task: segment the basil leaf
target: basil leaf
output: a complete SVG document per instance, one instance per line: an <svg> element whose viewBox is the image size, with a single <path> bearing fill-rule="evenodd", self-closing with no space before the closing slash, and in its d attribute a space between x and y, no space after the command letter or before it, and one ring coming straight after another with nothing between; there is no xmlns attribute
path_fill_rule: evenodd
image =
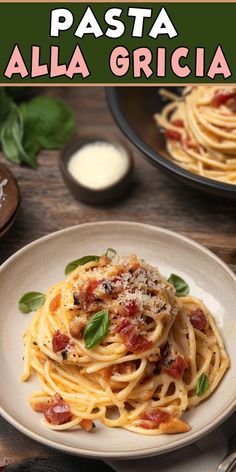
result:
<svg viewBox="0 0 236 472"><path fill-rule="evenodd" d="M24 135L24 145L25 149L31 149L36 142L39 149L59 149L65 145L71 137L75 130L74 120L70 109L64 101L46 96L40 96L21 104L20 108L23 118L25 132Z"/></svg>
<svg viewBox="0 0 236 472"><path fill-rule="evenodd" d="M38 292L28 292L21 297L19 301L19 308L22 313L28 313L32 311L35 311L44 304L45 300L45 294Z"/></svg>
<svg viewBox="0 0 236 472"><path fill-rule="evenodd" d="M176 295L177 296L179 297L188 295L189 293L189 287L188 285L182 278L175 274L171 274L169 278L166 280L170 283L175 287Z"/></svg>
<svg viewBox="0 0 236 472"><path fill-rule="evenodd" d="M117 255L117 251L112 248L108 247L110 248L107 248L105 255L109 257L109 253L112 253L113 257L115 255ZM111 255L110 257L112 257Z"/></svg>
<svg viewBox="0 0 236 472"><path fill-rule="evenodd" d="M101 256L92 255L88 255L76 260L72 261L66 265L65 270L65 275L68 275L79 266L86 264L87 262L94 261L99 261L100 257Z"/></svg>
<svg viewBox="0 0 236 472"><path fill-rule="evenodd" d="M83 338L84 338L85 345L87 349L91 349L101 342L100 341L106 336L109 326L109 318L108 311L104 310L104 311L97 312L96 314L91 317L85 329Z"/></svg>
<svg viewBox="0 0 236 472"><path fill-rule="evenodd" d="M11 161L18 164L24 162L31 166L35 168L37 165L35 161L27 154L24 148L22 143L24 130L23 125L23 121L22 116L19 109L16 105L12 103L11 108L2 126L1 131L1 142L3 151L7 158Z"/></svg>
<svg viewBox="0 0 236 472"><path fill-rule="evenodd" d="M202 396L207 390L209 386L209 381L207 375L204 373L202 373L198 379L196 387L196 392L197 396Z"/></svg>

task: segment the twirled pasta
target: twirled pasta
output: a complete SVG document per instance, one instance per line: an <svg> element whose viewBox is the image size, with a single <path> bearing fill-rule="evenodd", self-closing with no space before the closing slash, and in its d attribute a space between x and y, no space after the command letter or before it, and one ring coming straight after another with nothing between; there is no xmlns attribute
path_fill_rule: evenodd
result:
<svg viewBox="0 0 236 472"><path fill-rule="evenodd" d="M222 182L236 184L236 86L208 85L205 86L195 86L184 88L184 93L180 96L170 93L167 88L162 90L161 94L172 100L163 108L162 112L154 115L155 120L158 126L165 130L165 134L167 142L167 148L170 158L178 165L187 170L199 175Z"/></svg>
<svg viewBox="0 0 236 472"><path fill-rule="evenodd" d="M97 420L110 427L121 427L137 433L153 435L189 431L189 425L181 418L184 412L209 396L217 386L229 365L229 361L213 318L202 302L190 296L176 297L174 287L161 276L157 269L135 256L123 257L102 256L98 261L91 261L77 268L62 282L49 289L44 305L38 310L24 336L24 381L28 379L32 372L36 373L42 389L31 394L29 401L34 410L43 412L45 417L42 421L44 426L57 430L69 429L79 426L87 430L92 429L92 423ZM101 336L91 349L86 348L86 328L96 312L109 314L106 336ZM205 379L205 387L199 392L199 382Z"/></svg>

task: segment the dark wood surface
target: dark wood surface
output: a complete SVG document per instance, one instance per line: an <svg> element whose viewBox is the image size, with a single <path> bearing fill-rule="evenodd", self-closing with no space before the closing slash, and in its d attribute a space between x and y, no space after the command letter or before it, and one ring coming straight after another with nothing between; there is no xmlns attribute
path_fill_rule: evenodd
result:
<svg viewBox="0 0 236 472"><path fill-rule="evenodd" d="M159 172L143 159L139 152L132 148L135 158L135 177L133 186L128 195L115 204L99 207L90 206L75 200L63 183L58 166L58 152L42 152L39 159L40 166L37 171L13 165L9 165L19 183L21 192L21 207L15 223L11 230L0 242L0 263L26 244L39 237L63 228L81 223L98 220L115 219L142 222L161 226L174 230L191 237L211 249L236 271L236 203L206 196L186 187ZM0 420L0 448L6 456L10 465L7 470L56 472L77 470L84 471L106 470L106 466L101 463L63 456L32 441L15 430L3 420ZM113 120L106 103L104 89L95 87L81 88L55 88L42 91L51 95L64 98L74 110L78 135L107 133L118 137L122 135ZM0 155L0 162L5 162L4 157Z"/></svg>

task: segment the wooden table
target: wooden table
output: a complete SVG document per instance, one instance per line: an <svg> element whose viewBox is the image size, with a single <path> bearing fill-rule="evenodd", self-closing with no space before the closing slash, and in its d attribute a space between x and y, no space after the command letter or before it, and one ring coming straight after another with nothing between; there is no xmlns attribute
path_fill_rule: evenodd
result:
<svg viewBox="0 0 236 472"><path fill-rule="evenodd" d="M218 255L236 271L236 203L209 197L187 188L156 170L141 157L140 153L133 148L135 159L135 182L129 194L116 204L98 207L89 206L75 200L63 183L58 166L58 152L42 152L39 158L40 167L37 171L9 164L20 185L22 199L21 206L16 222L5 238L0 241L0 263L27 243L51 232L73 225L86 222L106 219L136 221L162 226L182 233L204 244ZM9 425L4 420L0 420L0 449L6 454L9 464L7 470L56 472L69 471L91 472L100 468L105 472L110 469L100 462L84 460L61 455L28 439ZM55 88L41 90L50 95L64 98L74 110L78 134L98 134L103 131L110 132L118 137L121 135L107 107L104 90L96 87L80 88ZM0 155L0 162L5 162L4 158Z"/></svg>

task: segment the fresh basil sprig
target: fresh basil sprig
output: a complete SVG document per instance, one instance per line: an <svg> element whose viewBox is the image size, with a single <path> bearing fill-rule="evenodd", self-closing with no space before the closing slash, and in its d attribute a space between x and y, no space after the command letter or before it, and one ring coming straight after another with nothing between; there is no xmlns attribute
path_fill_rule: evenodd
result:
<svg viewBox="0 0 236 472"><path fill-rule="evenodd" d="M109 317L108 312L109 311L106 310L98 312L96 314L91 317L87 325L86 326L83 337L84 339L85 345L87 349L91 349L101 342L100 341L107 335L107 334L109 326Z"/></svg>
<svg viewBox="0 0 236 472"><path fill-rule="evenodd" d="M65 275L68 275L73 271L79 266L81 266L91 261L99 261L100 257L101 256L92 255L88 255L79 259L72 261L66 265L65 270Z"/></svg>
<svg viewBox="0 0 236 472"><path fill-rule="evenodd" d="M112 255L111 257L117 255L117 251L115 249L108 247L110 248L107 248L105 255L109 257L109 253L113 254Z"/></svg>
<svg viewBox="0 0 236 472"><path fill-rule="evenodd" d="M208 390L209 384L208 376L204 373L202 373L198 379L196 387L196 392L197 396L201 396Z"/></svg>
<svg viewBox="0 0 236 472"><path fill-rule="evenodd" d="M167 281L175 287L176 295L176 296L180 297L185 296L189 294L189 287L188 285L182 278L175 274L171 274Z"/></svg>
<svg viewBox="0 0 236 472"><path fill-rule="evenodd" d="M26 293L20 298L19 303L19 308L22 313L28 313L32 311L35 311L43 305L45 301L45 294L44 294L40 292L35 292L33 291L31 292Z"/></svg>
<svg viewBox="0 0 236 472"><path fill-rule="evenodd" d="M0 94L0 145L6 157L11 161L18 164L24 163L35 169L37 168L37 154L42 149L61 149L68 141L74 132L75 128L73 116L70 109L63 100L55 99L51 97L43 96L39 96L20 104L14 102L15 97L2 87Z"/></svg>

